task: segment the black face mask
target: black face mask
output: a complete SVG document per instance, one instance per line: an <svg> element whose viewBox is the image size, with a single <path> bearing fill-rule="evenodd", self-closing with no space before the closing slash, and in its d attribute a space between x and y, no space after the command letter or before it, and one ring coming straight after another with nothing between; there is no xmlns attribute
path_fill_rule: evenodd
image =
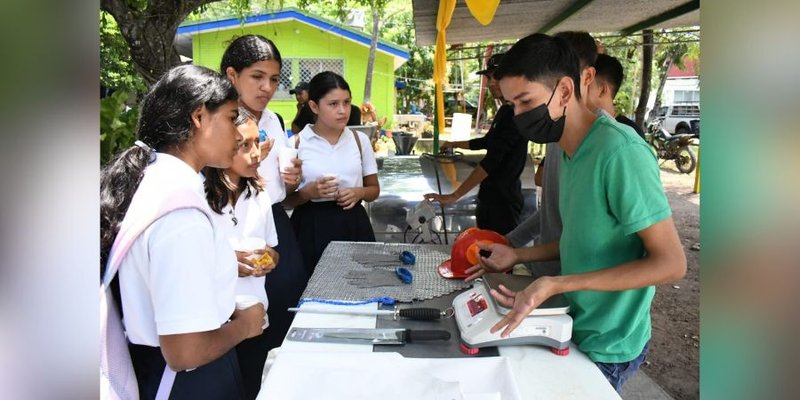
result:
<svg viewBox="0 0 800 400"><path fill-rule="evenodd" d="M530 141L541 144L556 142L560 140L564 130L566 114L565 116L566 106L564 109L564 115L555 121L551 119L548 109L549 104L555 93L555 88L548 102L523 113L519 114L514 117L514 121L521 135Z"/></svg>

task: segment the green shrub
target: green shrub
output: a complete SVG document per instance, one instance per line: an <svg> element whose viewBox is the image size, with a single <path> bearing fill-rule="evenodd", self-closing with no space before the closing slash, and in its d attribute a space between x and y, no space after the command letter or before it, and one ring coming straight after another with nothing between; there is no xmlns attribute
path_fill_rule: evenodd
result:
<svg viewBox="0 0 800 400"><path fill-rule="evenodd" d="M138 115L138 111L135 107L126 111L126 101L129 95L123 91L118 91L107 97L100 100L100 138L101 164L103 165L113 158L114 155L122 150L132 146L136 138L135 134Z"/></svg>

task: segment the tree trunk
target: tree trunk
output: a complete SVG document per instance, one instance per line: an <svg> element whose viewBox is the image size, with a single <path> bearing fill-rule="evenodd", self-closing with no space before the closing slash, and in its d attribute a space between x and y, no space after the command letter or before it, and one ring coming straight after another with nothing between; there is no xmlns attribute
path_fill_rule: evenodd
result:
<svg viewBox="0 0 800 400"><path fill-rule="evenodd" d="M372 10L372 19L373 23L371 40L368 57L365 81L364 97L363 101L366 103L371 101L371 93L372 79L377 46L379 33L380 15L379 7L373 3L371 8Z"/></svg>
<svg viewBox="0 0 800 400"><path fill-rule="evenodd" d="M656 94L653 110L657 110L661 106L662 100L662 96L668 72L673 64L673 56L669 55L665 60L661 67L661 69L659 72L659 77L660 79L658 88Z"/></svg>
<svg viewBox="0 0 800 400"><path fill-rule="evenodd" d="M642 65L641 88L639 99L635 114L635 123L641 127L644 125L644 121L650 90L650 85L652 73L653 55L653 31L649 29L643 31L643 42Z"/></svg>
<svg viewBox="0 0 800 400"><path fill-rule="evenodd" d="M137 71L149 86L156 82L167 70L180 63L180 58L173 44L178 27L190 13L202 5L215 2L220 0L151 0L145 9L141 10L130 5L124 0L101 0L101 9L109 13L116 21L123 37L129 46L132 60Z"/></svg>

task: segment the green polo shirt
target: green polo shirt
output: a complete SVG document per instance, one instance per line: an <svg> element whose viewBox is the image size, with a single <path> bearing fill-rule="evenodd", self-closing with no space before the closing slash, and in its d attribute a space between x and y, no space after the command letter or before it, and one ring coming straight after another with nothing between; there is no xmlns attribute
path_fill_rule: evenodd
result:
<svg viewBox="0 0 800 400"><path fill-rule="evenodd" d="M559 204L563 227L560 243L560 255L563 275L583 273L600 270L641 258L645 255L644 243L636 233L671 216L671 211L661 183L657 160L645 142L630 128L601 115L597 119L571 158L562 152L561 156ZM620 291L578 291L564 294L570 302L573 321L573 342L595 362L617 363L630 361L639 355L651 335L650 308L656 287L651 286L639 289Z"/></svg>

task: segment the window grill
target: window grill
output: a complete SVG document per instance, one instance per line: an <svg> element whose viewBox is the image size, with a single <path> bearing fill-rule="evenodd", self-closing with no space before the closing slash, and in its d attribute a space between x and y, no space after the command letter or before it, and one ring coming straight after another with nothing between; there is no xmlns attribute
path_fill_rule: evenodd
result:
<svg viewBox="0 0 800 400"><path fill-rule="evenodd" d="M274 100L291 100L295 97L288 92L298 83L302 81L308 82L317 74L324 71L331 71L343 76L344 74L344 59L306 58L283 58L282 63L281 74L278 88L273 96Z"/></svg>

